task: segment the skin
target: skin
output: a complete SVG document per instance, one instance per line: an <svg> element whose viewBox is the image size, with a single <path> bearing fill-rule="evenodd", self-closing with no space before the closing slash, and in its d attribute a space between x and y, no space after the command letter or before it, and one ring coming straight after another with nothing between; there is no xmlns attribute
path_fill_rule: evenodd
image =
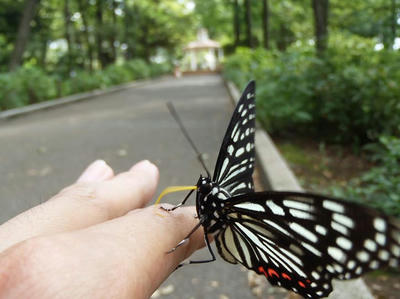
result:
<svg viewBox="0 0 400 299"><path fill-rule="evenodd" d="M66 188L46 202L22 213L0 226L0 298L148 298L167 277L172 273L179 263L188 257L196 250L203 246L203 229L197 230L186 244L170 254L165 253L178 244L196 224L198 220L194 219L195 207L180 208L172 212L166 212L156 206L144 207L153 197L158 181L158 169L148 161L142 161L133 166L129 171L115 175L112 169L101 159L91 164L78 179L76 183Z"/></svg>

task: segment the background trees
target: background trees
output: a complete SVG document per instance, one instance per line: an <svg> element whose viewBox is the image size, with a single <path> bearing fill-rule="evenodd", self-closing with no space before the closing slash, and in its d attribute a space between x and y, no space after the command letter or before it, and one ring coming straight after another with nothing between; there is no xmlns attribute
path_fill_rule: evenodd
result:
<svg viewBox="0 0 400 299"><path fill-rule="evenodd" d="M192 27L193 17L189 16L190 10L186 8L184 1L178 1L166 0L162 1L126 0L93 0L89 1L77 0L65 0L61 1L49 0L0 0L1 9L0 16L0 44L4 50L0 53L0 71L12 71L22 64L39 66L49 72L56 72L64 76L68 75L71 71L100 69L124 59L142 58L148 61L162 49L172 55L193 33Z"/></svg>

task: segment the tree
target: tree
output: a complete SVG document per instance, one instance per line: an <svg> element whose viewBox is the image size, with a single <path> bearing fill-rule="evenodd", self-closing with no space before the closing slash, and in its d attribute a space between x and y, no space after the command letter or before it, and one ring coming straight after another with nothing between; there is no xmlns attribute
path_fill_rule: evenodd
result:
<svg viewBox="0 0 400 299"><path fill-rule="evenodd" d="M234 39L234 45L235 47L239 46L240 42L240 7L238 1L239 0L234 0L233 3L233 21Z"/></svg>
<svg viewBox="0 0 400 299"><path fill-rule="evenodd" d="M25 50L27 42L28 41L31 28L31 22L35 16L36 10L40 0L26 0L22 18L20 23L14 48L10 61L9 66L9 70L12 71L16 69L21 63L23 54Z"/></svg>
<svg viewBox="0 0 400 299"><path fill-rule="evenodd" d="M255 47L254 46L254 44L252 34L252 24L251 5L251 0L245 0L245 14L246 32L246 45L251 48Z"/></svg>
<svg viewBox="0 0 400 299"><path fill-rule="evenodd" d="M64 11L65 31L65 38L67 42L67 55L66 53L67 59L67 69L68 73L70 73L72 68L73 58L73 53L72 55L73 50L73 46L71 38L71 15L69 5L69 0L64 0Z"/></svg>
<svg viewBox="0 0 400 299"><path fill-rule="evenodd" d="M103 18L104 0L97 0L96 3L96 35L97 53L97 57L101 67L104 68L107 64L107 60L106 55L103 49Z"/></svg>
<svg viewBox="0 0 400 299"><path fill-rule="evenodd" d="M263 40L263 45L265 49L268 49L269 47L269 9L268 0L263 0L262 18L262 22Z"/></svg>
<svg viewBox="0 0 400 299"><path fill-rule="evenodd" d="M317 52L320 56L323 53L327 46L328 34L328 20L329 0L312 0L312 5L314 16L315 35L316 41L316 46Z"/></svg>
<svg viewBox="0 0 400 299"><path fill-rule="evenodd" d="M87 50L88 58L89 59L88 63L89 71L93 71L93 47L90 38L89 30L88 13L88 6L87 1L81 0L77 0L78 7L81 14L82 21L83 27L83 33L85 38Z"/></svg>

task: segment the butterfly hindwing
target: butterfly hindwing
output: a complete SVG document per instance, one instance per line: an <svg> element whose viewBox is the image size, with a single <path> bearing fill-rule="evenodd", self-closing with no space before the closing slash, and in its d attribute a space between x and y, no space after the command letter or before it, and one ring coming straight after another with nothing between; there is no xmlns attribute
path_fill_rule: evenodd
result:
<svg viewBox="0 0 400 299"><path fill-rule="evenodd" d="M213 181L218 183L218 185L228 191L232 195L237 195L253 191L253 184L252 175L254 167L255 155L254 145L255 125L255 82L251 81L245 89L236 107L223 140L219 153L213 177Z"/></svg>
<svg viewBox="0 0 400 299"><path fill-rule="evenodd" d="M226 201L226 227L217 235L216 242L219 253L227 261L233 263L239 262L248 268L266 276L270 282L311 298L327 296L332 291L331 278L346 279L357 277L366 272L387 266L398 267L400 259L400 225L392 219L373 209L349 202L308 193L268 191L238 195Z"/></svg>

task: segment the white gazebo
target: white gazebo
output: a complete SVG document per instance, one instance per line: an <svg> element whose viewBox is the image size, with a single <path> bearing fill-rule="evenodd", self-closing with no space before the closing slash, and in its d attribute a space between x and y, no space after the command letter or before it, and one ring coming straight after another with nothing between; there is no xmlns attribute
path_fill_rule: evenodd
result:
<svg viewBox="0 0 400 299"><path fill-rule="evenodd" d="M185 57L183 61L182 70L187 72L208 71L218 71L220 63L223 56L223 52L220 43L216 41L209 39L207 29L200 29L197 36L197 40L190 42L184 49L185 53Z"/></svg>

